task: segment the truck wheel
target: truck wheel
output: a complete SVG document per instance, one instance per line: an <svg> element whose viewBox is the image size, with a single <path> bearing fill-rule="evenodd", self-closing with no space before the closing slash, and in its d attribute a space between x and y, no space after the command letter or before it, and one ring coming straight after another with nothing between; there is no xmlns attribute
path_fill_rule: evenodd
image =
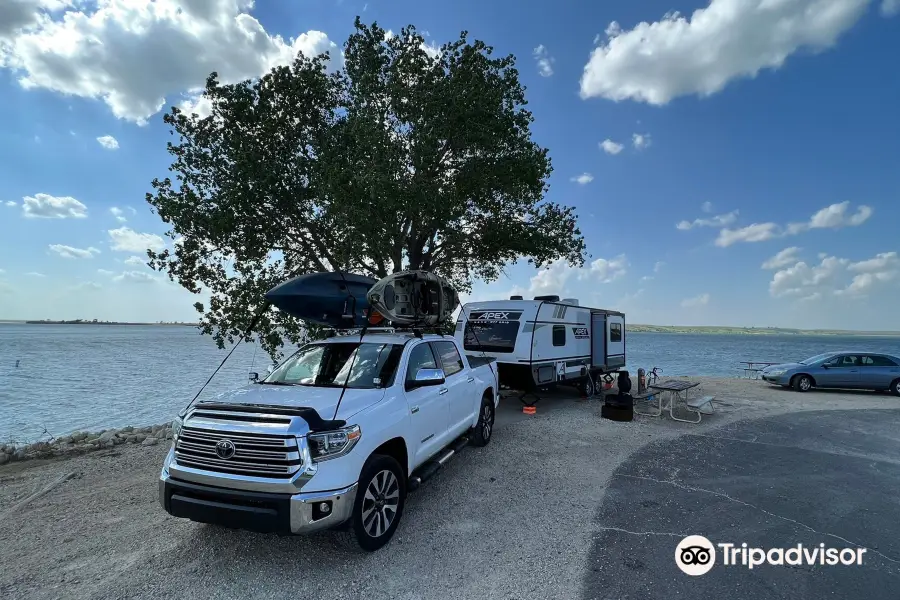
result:
<svg viewBox="0 0 900 600"><path fill-rule="evenodd" d="M392 538L402 517L406 494L406 478L400 465L393 457L374 453L366 462L361 473L349 529L353 541L363 550L369 552L375 551L386 545Z"/></svg>
<svg viewBox="0 0 900 600"><path fill-rule="evenodd" d="M479 447L486 446L490 441L492 434L494 424L495 414L494 405L490 397L486 395L482 401L478 421L472 432L471 441L472 445Z"/></svg>

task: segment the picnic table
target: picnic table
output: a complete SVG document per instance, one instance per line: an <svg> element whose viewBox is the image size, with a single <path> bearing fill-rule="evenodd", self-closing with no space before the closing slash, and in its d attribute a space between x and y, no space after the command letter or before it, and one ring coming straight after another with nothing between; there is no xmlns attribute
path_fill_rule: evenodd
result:
<svg viewBox="0 0 900 600"><path fill-rule="evenodd" d="M693 401L688 398L689 390L697 387L701 383L688 380L667 380L660 383L655 383L648 386L648 391L642 393L635 397L636 400L653 400L653 412L647 412L635 411L646 416L661 416L667 407L669 415L673 420L692 423L698 423L702 417L701 414L709 414L712 410L712 403L713 397L707 396ZM698 415L696 420L686 419L675 416L674 409L678 399L683 399L686 409ZM668 402L663 403L664 394L668 394Z"/></svg>
<svg viewBox="0 0 900 600"><path fill-rule="evenodd" d="M777 364L779 364L774 362L756 361L742 361L739 363L746 366L743 367L744 373L748 379L758 379L760 373L765 367Z"/></svg>

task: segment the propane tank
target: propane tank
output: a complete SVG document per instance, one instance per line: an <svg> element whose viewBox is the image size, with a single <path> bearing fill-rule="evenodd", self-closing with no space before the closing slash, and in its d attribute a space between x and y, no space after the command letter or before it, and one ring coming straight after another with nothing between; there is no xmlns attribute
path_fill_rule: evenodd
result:
<svg viewBox="0 0 900 600"><path fill-rule="evenodd" d="M646 389L646 371L642 368L638 368L638 394L643 393Z"/></svg>

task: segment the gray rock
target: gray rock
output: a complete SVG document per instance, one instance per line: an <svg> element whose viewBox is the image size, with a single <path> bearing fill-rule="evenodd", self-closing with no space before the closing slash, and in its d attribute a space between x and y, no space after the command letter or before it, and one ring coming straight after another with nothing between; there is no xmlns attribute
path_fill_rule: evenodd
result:
<svg viewBox="0 0 900 600"><path fill-rule="evenodd" d="M147 438L146 434L142 432L135 435L137 443L138 442L142 442Z"/></svg>
<svg viewBox="0 0 900 600"><path fill-rule="evenodd" d="M9 455L4 452L0 452L0 465L6 464L10 459Z"/></svg>
<svg viewBox="0 0 900 600"><path fill-rule="evenodd" d="M23 449L19 449L13 455L16 460L22 460L26 458L27 452Z"/></svg>
<svg viewBox="0 0 900 600"><path fill-rule="evenodd" d="M115 430L108 430L100 435L98 439L104 443L111 441L116 434Z"/></svg>
<svg viewBox="0 0 900 600"><path fill-rule="evenodd" d="M134 428L131 426L125 426L127 427L123 427L120 431L124 433L130 433L134 431Z"/></svg>
<svg viewBox="0 0 900 600"><path fill-rule="evenodd" d="M60 445L71 443L73 439L71 435L66 435L68 436L64 436L57 439L57 443Z"/></svg>
<svg viewBox="0 0 900 600"><path fill-rule="evenodd" d="M148 437L142 441L142 446L153 446L157 444L158 443L158 439L154 437Z"/></svg>
<svg viewBox="0 0 900 600"><path fill-rule="evenodd" d="M105 442L102 444L106 447L110 448L114 446L115 444L116 443L112 440L114 439L110 439Z"/></svg>
<svg viewBox="0 0 900 600"><path fill-rule="evenodd" d="M135 443L138 441L136 435L129 435L128 437L127 435L126 441L129 443Z"/></svg>
<svg viewBox="0 0 900 600"><path fill-rule="evenodd" d="M123 437L117 437L119 436L112 438L112 442L116 445L119 445L125 442L127 440Z"/></svg>
<svg viewBox="0 0 900 600"><path fill-rule="evenodd" d="M139 433L146 434L147 434L151 432L151 427L142 427L136 431Z"/></svg>
<svg viewBox="0 0 900 600"><path fill-rule="evenodd" d="M173 433L171 429L166 431L166 439L172 439L173 437Z"/></svg>
<svg viewBox="0 0 900 600"><path fill-rule="evenodd" d="M71 437L74 442L79 442L87 438L88 434L85 432L75 432L77 433L73 433Z"/></svg>

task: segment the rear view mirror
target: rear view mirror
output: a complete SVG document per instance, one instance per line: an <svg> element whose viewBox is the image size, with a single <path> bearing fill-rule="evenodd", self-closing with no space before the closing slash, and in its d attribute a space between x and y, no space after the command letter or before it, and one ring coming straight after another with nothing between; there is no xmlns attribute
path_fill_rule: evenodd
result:
<svg viewBox="0 0 900 600"><path fill-rule="evenodd" d="M440 385L445 382L445 375L442 369L421 368L416 373L414 380L407 383L407 389L413 389L421 387Z"/></svg>

